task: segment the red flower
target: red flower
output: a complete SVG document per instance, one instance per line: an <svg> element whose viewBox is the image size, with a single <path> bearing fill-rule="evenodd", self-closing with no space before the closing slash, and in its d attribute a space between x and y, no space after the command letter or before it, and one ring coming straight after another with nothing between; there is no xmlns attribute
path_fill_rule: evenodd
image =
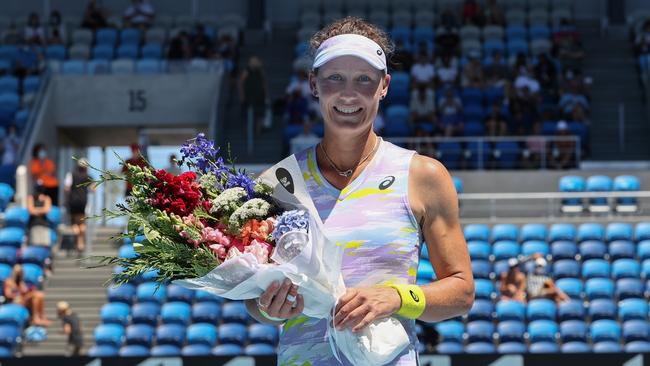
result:
<svg viewBox="0 0 650 366"><path fill-rule="evenodd" d="M153 206L168 213L173 213L182 217L186 216L193 212L195 208L201 204L202 195L199 184L196 180L196 174L193 172L186 172L178 176L176 176L164 170L157 170L154 174L158 180L154 184L155 192L151 202Z"/></svg>

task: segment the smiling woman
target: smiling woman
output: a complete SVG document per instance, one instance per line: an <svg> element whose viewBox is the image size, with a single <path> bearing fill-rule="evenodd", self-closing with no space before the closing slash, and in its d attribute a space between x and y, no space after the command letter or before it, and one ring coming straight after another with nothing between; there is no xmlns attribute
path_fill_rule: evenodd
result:
<svg viewBox="0 0 650 366"><path fill-rule="evenodd" d="M473 302L474 287L466 245L459 224L456 192L449 173L439 162L386 142L372 131L380 101L385 97L391 82L386 62L393 48L385 34L378 28L358 18L348 17L331 24L315 34L311 41L314 60L309 82L313 95L318 98L325 125L324 138L318 145L296 154L306 185L324 225L325 233L331 241L345 247L341 270L348 291L338 299L333 322L337 329L350 329L355 333L381 318L394 317L400 321L409 336L410 343L388 364L395 365L418 365L418 342L414 320L437 321L461 315L469 310ZM315 365L352 364L345 357L339 362L328 339L328 321L300 316L302 301L299 288L288 282L283 284L273 284L262 294L257 302L251 301L247 304L252 315L261 321L285 323L278 350L278 364L283 365ZM421 286L415 284L423 238L438 280Z"/></svg>

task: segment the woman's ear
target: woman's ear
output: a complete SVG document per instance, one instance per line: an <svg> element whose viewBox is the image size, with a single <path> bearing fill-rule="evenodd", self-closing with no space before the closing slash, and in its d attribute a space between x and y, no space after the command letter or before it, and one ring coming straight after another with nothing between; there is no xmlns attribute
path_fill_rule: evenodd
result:
<svg viewBox="0 0 650 366"><path fill-rule="evenodd" d="M386 75L383 79L383 83L381 95L382 95L382 99L385 98L388 92L388 90L391 78L390 74L386 74Z"/></svg>
<svg viewBox="0 0 650 366"><path fill-rule="evenodd" d="M318 98L317 81L316 75L315 75L313 71L312 70L309 74L309 84L311 91L312 95L317 98Z"/></svg>

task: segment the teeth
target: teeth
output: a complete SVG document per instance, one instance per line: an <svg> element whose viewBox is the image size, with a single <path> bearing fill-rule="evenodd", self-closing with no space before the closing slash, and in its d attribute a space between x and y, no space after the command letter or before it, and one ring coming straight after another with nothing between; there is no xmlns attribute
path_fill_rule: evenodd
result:
<svg viewBox="0 0 650 366"><path fill-rule="evenodd" d="M336 107L337 110L343 113L350 114L354 113L360 110L362 108L358 107L347 107L349 108L343 107Z"/></svg>

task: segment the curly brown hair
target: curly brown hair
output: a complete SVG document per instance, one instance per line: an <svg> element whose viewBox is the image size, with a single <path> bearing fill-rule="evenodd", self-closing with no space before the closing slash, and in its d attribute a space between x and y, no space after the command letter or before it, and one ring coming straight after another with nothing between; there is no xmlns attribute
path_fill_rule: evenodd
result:
<svg viewBox="0 0 650 366"><path fill-rule="evenodd" d="M394 44L383 30L376 26L358 17L349 16L333 22L327 25L312 36L309 43L311 56L315 58L315 54L322 42L332 37L344 34L357 34L369 38L379 45L388 59L394 50Z"/></svg>

